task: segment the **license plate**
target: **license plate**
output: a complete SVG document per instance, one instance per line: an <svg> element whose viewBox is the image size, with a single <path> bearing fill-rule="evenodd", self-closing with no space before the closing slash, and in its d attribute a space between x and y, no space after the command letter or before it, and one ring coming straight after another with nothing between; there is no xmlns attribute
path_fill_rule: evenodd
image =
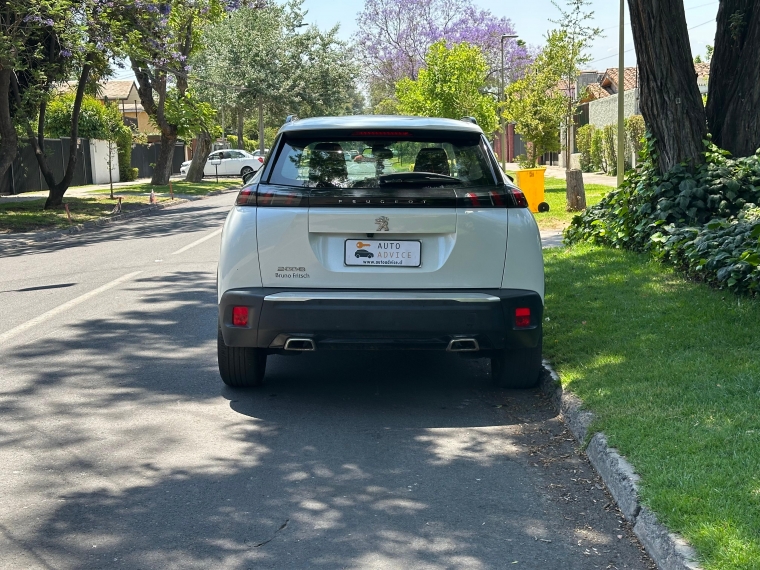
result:
<svg viewBox="0 0 760 570"><path fill-rule="evenodd" d="M386 240L356 239L354 240L346 240L344 260L345 264L351 266L419 267L421 263L421 245L419 241L403 240Z"/></svg>

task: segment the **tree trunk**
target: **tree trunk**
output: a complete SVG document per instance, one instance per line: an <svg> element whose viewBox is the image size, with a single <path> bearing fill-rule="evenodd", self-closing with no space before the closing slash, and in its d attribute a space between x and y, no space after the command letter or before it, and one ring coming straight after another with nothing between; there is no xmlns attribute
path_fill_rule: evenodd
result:
<svg viewBox="0 0 760 570"><path fill-rule="evenodd" d="M200 182L204 174L204 168L211 150L212 140L208 131L202 131L198 134L197 141L191 164L186 175L186 180L190 182Z"/></svg>
<svg viewBox="0 0 760 570"><path fill-rule="evenodd" d="M243 133L244 127L244 112L242 107L238 106L237 111L237 149L244 149Z"/></svg>
<svg viewBox="0 0 760 570"><path fill-rule="evenodd" d="M262 154L265 150L265 137L264 114L264 109L263 102L260 101L258 107L258 111L259 145L259 149Z"/></svg>
<svg viewBox="0 0 760 570"><path fill-rule="evenodd" d="M722 0L718 11L714 53L711 64L706 112L709 129L717 146L729 150L735 157L750 156L760 147L760 94L760 9L760 4L755 0Z"/></svg>
<svg viewBox="0 0 760 570"><path fill-rule="evenodd" d="M18 153L18 139L11 114L10 100L11 92L11 80L12 70L8 69L0 69L0 191L4 189L5 175Z"/></svg>
<svg viewBox="0 0 760 570"><path fill-rule="evenodd" d="M567 186L566 191L567 207L567 211L572 212L582 211L586 209L586 201L585 188L583 178L582 171L577 169L566 170L566 180Z"/></svg>
<svg viewBox="0 0 760 570"><path fill-rule="evenodd" d="M656 140L659 170L664 173L684 161L689 161L691 169L703 161L703 140L706 134L706 120L704 108L697 84L682 0L628 0L634 41L640 73L641 111L648 128Z"/></svg>
<svg viewBox="0 0 760 570"><path fill-rule="evenodd" d="M151 184L157 186L165 186L169 184L169 180L172 173L174 151L178 136L176 126L167 124L166 127L161 129L160 150L156 162L151 180Z"/></svg>

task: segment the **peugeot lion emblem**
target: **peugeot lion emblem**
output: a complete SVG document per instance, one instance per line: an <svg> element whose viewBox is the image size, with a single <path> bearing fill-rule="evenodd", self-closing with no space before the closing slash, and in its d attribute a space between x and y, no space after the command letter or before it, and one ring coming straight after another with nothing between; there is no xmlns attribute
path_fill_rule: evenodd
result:
<svg viewBox="0 0 760 570"><path fill-rule="evenodd" d="M377 232L384 231L389 231L389 218L385 216L381 216L376 218L375 222L377 225Z"/></svg>

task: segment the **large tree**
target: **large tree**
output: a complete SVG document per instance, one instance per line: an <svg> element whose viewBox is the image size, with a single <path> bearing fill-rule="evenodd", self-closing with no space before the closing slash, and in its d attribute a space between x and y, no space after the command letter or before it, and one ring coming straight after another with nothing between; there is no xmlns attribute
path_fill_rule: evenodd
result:
<svg viewBox="0 0 760 570"><path fill-rule="evenodd" d="M492 133L497 127L496 101L492 96L481 92L487 78L487 63L479 48L465 43L455 44L449 49L444 41L438 41L430 47L425 57L425 68L419 71L417 79L402 78L396 85L396 96L399 102L399 111L405 114L459 119L463 116L474 116L485 133Z"/></svg>
<svg viewBox="0 0 760 570"><path fill-rule="evenodd" d="M450 44L466 42L481 49L487 63L487 75L496 81L501 65L501 34L515 34L515 29L510 19L497 17L487 10L478 9L471 0L367 0L357 19L358 30L354 37L357 47L356 54L370 88L370 93L373 105L393 94L396 82L405 77L415 80L419 71L423 68L425 55L432 44L443 39ZM520 71L529 61L528 51L524 44L511 39L505 42L505 72L509 80L519 77Z"/></svg>
<svg viewBox="0 0 760 570"><path fill-rule="evenodd" d="M689 41L683 0L629 0L629 9L640 77L640 97L641 111L649 130L656 140L658 167L663 172L687 160L692 168L703 161L703 140L706 134L706 119L704 107L697 84Z"/></svg>
<svg viewBox="0 0 760 570"><path fill-rule="evenodd" d="M760 3L756 0L721 0L718 11L714 52L712 56L706 112L709 129L717 145L728 150L736 156L748 156L754 154L760 147L760 54Z"/></svg>
<svg viewBox="0 0 760 570"><path fill-rule="evenodd" d="M172 160L176 143L183 126L172 121L166 112L167 98L170 87L175 86L177 97L185 98L188 88L189 59L201 47L200 40L204 28L223 19L224 15L244 5L260 5L259 0L167 0L163 2L156 0L140 0L133 14L132 24L140 39L131 43L128 49L130 64L138 83L138 93L144 109L159 129L161 136L161 145L151 182L156 185L166 185L171 175Z"/></svg>

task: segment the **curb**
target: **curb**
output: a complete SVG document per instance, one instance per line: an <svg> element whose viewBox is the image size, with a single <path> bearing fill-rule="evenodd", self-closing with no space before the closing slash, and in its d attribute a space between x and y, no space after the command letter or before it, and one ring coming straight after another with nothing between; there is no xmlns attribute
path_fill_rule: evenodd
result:
<svg viewBox="0 0 760 570"><path fill-rule="evenodd" d="M602 479L625 517L633 525L633 531L657 566L658 570L701 570L694 549L680 536L671 532L658 521L656 515L649 509L641 504L638 489L639 478L631 464L614 449L609 447L606 437L603 433L597 432L591 438L585 451L590 462ZM589 427L595 418L591 412L582 408L583 403L578 397L563 390L558 376L548 361L543 360L545 370L540 385L541 391L548 396L577 441L583 444L589 433Z"/></svg>
<svg viewBox="0 0 760 570"><path fill-rule="evenodd" d="M103 227L112 223L147 215L159 210L215 196L239 191L239 187L231 189L213 191L204 196L189 198L178 198L171 201L157 204L131 212L125 212L108 217L73 225L67 228L58 230L6 234L0 235L0 246L4 240L12 240L25 239L24 247L71 234L78 233L99 227ZM11 248L20 244L10 244Z"/></svg>

